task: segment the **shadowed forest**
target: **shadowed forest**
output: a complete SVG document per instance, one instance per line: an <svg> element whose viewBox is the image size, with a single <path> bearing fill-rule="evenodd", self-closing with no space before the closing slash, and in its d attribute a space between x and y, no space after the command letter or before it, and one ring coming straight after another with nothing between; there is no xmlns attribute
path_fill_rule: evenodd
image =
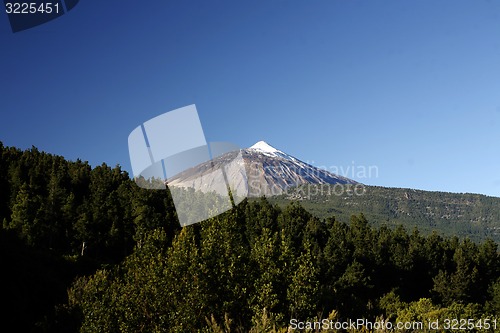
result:
<svg viewBox="0 0 500 333"><path fill-rule="evenodd" d="M243 202L234 209L209 220L180 229L169 191L140 189L121 168L103 165L93 168L83 161L69 161L33 148L25 151L0 144L0 249L3 320L2 329L26 332L288 332L291 319L317 321L327 317L336 322L362 318L374 321L404 322L454 319L467 321L467 331L500 332L500 317L500 260L497 243L487 238L476 243L465 237L444 236L433 232L420 233L417 227L386 226L378 221L371 221L369 212L360 211L346 219L336 219L334 210L330 216L315 216L294 200L285 205L272 204L265 198ZM315 329L310 331L319 332L336 331Z"/></svg>

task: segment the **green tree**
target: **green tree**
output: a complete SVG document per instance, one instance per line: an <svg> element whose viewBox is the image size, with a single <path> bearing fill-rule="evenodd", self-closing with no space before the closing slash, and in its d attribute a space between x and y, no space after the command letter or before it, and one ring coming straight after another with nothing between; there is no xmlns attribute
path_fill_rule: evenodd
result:
<svg viewBox="0 0 500 333"><path fill-rule="evenodd" d="M441 270L434 280L434 290L445 305L449 305L456 301L461 302L472 302L477 299L475 292L476 286L479 278L478 261L478 250L476 245L466 238L458 247L454 255L455 268L453 272Z"/></svg>
<svg viewBox="0 0 500 333"><path fill-rule="evenodd" d="M239 313L237 320L240 325L251 319L251 314L247 306L249 295L251 288L247 285L249 270L249 247L244 236L244 228L239 210L232 210L201 223L200 238L201 263L200 268L203 272L207 287L207 311L216 318L221 319L228 313Z"/></svg>
<svg viewBox="0 0 500 333"><path fill-rule="evenodd" d="M42 236L43 232L43 227L37 217L37 213L41 205L39 197L34 194L29 185L25 183L21 187L16 197L15 203L12 208L11 221L8 227L17 231L21 237L26 240L27 244L32 245L36 245Z"/></svg>
<svg viewBox="0 0 500 333"><path fill-rule="evenodd" d="M264 309L273 317L280 321L284 320L284 314L287 308L286 299L286 292L287 284L282 280L286 277L283 275L285 262L280 261L281 254L280 251L280 235L276 232L274 232L267 228L263 228L260 236L255 241L251 250L251 264L256 273L256 277L253 284L253 295L250 300L250 305L254 315L254 320L258 320L264 311Z"/></svg>
<svg viewBox="0 0 500 333"><path fill-rule="evenodd" d="M105 333L118 332L119 326L117 312L117 302L119 295L116 284L114 284L110 272L106 270L98 270L93 276L87 277L82 277L76 280L72 287L68 292L69 306L77 311L81 313L82 323L80 329L81 333L101 332Z"/></svg>
<svg viewBox="0 0 500 333"><path fill-rule="evenodd" d="M292 317L302 319L313 318L316 314L319 297L319 283L318 279L319 271L319 267L317 267L316 259L311 248L312 246L306 238L303 245L304 249L303 253L299 256L296 264L294 265L291 282L287 292L287 297L289 304L289 312Z"/></svg>

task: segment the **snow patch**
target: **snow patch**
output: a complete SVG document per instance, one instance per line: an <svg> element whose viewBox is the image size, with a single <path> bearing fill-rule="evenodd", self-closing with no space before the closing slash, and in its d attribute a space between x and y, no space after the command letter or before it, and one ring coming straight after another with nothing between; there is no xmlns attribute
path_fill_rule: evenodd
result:
<svg viewBox="0 0 500 333"><path fill-rule="evenodd" d="M282 152L273 147L264 141L259 141L249 148L252 149L259 150L265 152L271 153Z"/></svg>
<svg viewBox="0 0 500 333"><path fill-rule="evenodd" d="M292 161L296 161L296 159L292 156L285 153L273 147L264 141L260 141L255 144L248 149L250 149L258 152L270 157L277 157Z"/></svg>

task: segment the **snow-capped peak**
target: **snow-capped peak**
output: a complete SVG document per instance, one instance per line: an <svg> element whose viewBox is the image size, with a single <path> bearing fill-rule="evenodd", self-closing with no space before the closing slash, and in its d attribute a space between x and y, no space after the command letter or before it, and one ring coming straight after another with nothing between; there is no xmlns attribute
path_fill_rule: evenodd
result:
<svg viewBox="0 0 500 333"><path fill-rule="evenodd" d="M252 149L259 150L265 152L272 153L281 152L264 141L259 141L249 148Z"/></svg>
<svg viewBox="0 0 500 333"><path fill-rule="evenodd" d="M254 150L268 156L275 157L279 157L293 161L297 160L295 158L273 147L264 141L260 141L255 144L248 149Z"/></svg>

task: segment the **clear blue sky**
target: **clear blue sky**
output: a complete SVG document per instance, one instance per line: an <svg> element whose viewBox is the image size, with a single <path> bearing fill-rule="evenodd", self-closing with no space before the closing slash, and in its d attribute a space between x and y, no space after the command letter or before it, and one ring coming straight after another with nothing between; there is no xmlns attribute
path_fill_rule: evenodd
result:
<svg viewBox="0 0 500 333"><path fill-rule="evenodd" d="M128 134L138 125L155 116L185 105L196 103L208 141L229 141L244 147L261 140L316 166L359 167L378 166L378 177L358 179L366 184L457 192L471 192L500 196L500 1L311 0L165 1L81 0L79 5L62 17L36 28L12 34L5 13L0 13L0 142L25 149L34 145L40 149L72 159L80 158L96 165L104 162L130 170L127 143Z"/></svg>

